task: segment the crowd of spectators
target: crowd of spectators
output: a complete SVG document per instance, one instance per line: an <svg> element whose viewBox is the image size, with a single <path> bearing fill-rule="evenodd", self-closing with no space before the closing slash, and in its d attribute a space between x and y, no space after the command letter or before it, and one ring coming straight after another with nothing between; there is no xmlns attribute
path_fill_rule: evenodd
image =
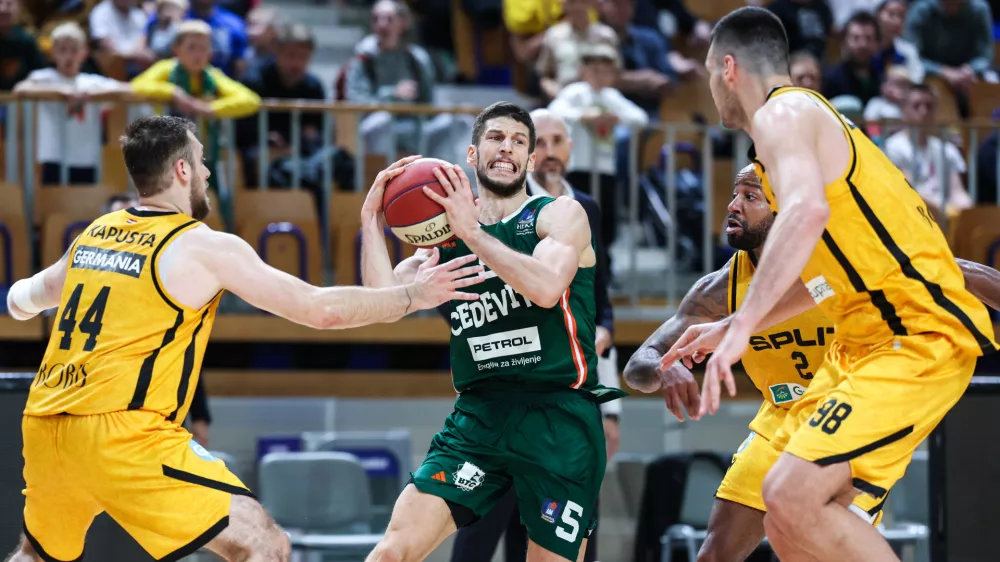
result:
<svg viewBox="0 0 1000 562"><path fill-rule="evenodd" d="M309 70L317 42L307 24L282 21L280 9L251 0L83 0L84 13L67 15L43 0L0 0L0 90L58 92L71 101L69 112L59 113L56 103L42 106L37 152L43 167L43 184L60 180L56 162L65 154L71 183L93 183L99 150L94 146L61 146L62 119L70 121L72 139L100 128L100 109L85 103L89 95L133 92L168 105L171 112L196 117L240 118L237 137L247 185L258 185L259 131L254 117L262 99L340 100L362 104L430 104L444 74L436 56L413 37L414 23L435 3L377 0L372 3L372 33L359 42L332 84L325 84ZM960 138L930 133L941 93L925 83L938 78L966 116L971 88L977 82L995 82L993 10L987 0L746 0L769 7L785 24L792 52L790 70L795 84L822 92L847 116L868 121L899 120L910 127L868 125L866 129L907 171L915 188L927 194L949 193L949 209L973 204L954 187L961 187L965 171L959 156L936 157L929 173L926 161L941 141L941 155L967 152ZM674 92L685 82L705 80L701 58L710 38L711 22L693 15L682 0L503 0L502 13L513 60L527 74L526 94L568 121L575 143L569 169L584 193L597 183L610 221L606 240L614 240L615 205L626 178L623 168L633 128L659 121L662 107L675 103ZM399 117L381 110L361 117L358 141L368 153L445 155L466 128L449 114L425 118ZM303 111L299 128L292 128L290 113L271 112L266 142L276 158L298 145L303 161L323 157L323 114ZM209 118L203 129L210 159L218 146L218 126ZM124 64L122 82L101 76L110 59ZM931 186L923 178L928 174L947 179L947 185ZM932 107L917 115L913 105ZM913 146L902 143L905 134Z"/></svg>

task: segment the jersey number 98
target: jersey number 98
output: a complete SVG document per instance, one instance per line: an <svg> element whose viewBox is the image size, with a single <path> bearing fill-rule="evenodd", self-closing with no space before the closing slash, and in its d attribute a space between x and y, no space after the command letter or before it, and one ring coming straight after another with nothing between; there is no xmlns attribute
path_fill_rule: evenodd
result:
<svg viewBox="0 0 1000 562"><path fill-rule="evenodd" d="M839 402L835 399L829 399L820 406L816 412L809 420L809 425L813 427L819 427L824 432L831 435L837 432L841 424L852 412L852 406L846 403Z"/></svg>
<svg viewBox="0 0 1000 562"><path fill-rule="evenodd" d="M102 321L111 287L106 286L102 287L89 306L78 325L77 318L78 310L84 287L82 283L76 286L66 302L58 324L57 329L63 334L59 344L60 350L67 350L71 349L73 332L79 327L79 331L88 335L83 347L83 351L88 352L92 351L95 347L103 326Z"/></svg>

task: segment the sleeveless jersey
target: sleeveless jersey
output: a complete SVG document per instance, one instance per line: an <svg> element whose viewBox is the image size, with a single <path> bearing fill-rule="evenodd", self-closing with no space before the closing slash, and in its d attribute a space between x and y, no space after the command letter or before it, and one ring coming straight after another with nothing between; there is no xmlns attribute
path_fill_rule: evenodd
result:
<svg viewBox="0 0 1000 562"><path fill-rule="evenodd" d="M526 384L588 390L597 389L595 333L594 267L581 267L555 307L544 308L530 301L487 268L485 281L462 290L480 293L478 301L452 301L450 354L455 388L460 393L488 381L520 387ZM555 200L551 197L535 196L525 201L515 212L493 225L481 225L482 229L516 251L530 255L541 240L536 232L536 220L541 208ZM472 253L462 240L458 239L441 247L441 263Z"/></svg>
<svg viewBox="0 0 1000 562"><path fill-rule="evenodd" d="M108 214L96 220L82 233L69 250L66 277L59 307L44 357L31 387L24 415L40 416L60 414L89 415L136 409L158 412L169 420L183 421L189 408L221 293L198 311L182 305L165 293L156 269L163 249L182 233L203 224L183 214L129 209Z"/></svg>
<svg viewBox="0 0 1000 562"><path fill-rule="evenodd" d="M992 326L985 306L965 289L964 279L942 231L930 216L922 200L900 171L856 126L837 112L826 99L811 90L781 86L771 91L768 98L784 95L806 96L841 125L850 147L850 160L842 176L824 188L831 215L825 229L801 277L819 306L834 323L837 342L862 352L860 347L881 345L895 338L912 334L935 333L947 337L963 352L977 356L996 350ZM777 202L763 166L751 146L750 155L773 210L778 211Z"/></svg>
<svg viewBox="0 0 1000 562"><path fill-rule="evenodd" d="M742 359L743 368L766 400L751 424L750 428L767 439L771 439L784 420L785 414L804 393L822 362L834 332L833 324L819 308L813 309L783 322L763 332L756 333L751 336L748 349ZM730 259L728 311L730 315L741 306L756 268L756 258L752 252L739 251Z"/></svg>

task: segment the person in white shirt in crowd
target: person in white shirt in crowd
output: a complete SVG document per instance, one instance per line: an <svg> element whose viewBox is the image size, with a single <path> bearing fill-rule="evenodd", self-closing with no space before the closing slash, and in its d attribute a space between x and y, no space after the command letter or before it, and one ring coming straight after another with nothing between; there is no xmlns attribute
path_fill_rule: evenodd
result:
<svg viewBox="0 0 1000 562"><path fill-rule="evenodd" d="M127 73L130 78L135 76L155 61L155 55L146 45L146 28L149 17L138 4L138 0L103 0L92 9L89 16L89 24L91 39L96 43L96 47L99 52L119 57L125 60Z"/></svg>
<svg viewBox="0 0 1000 562"><path fill-rule="evenodd" d="M567 180L578 189L598 200L601 208L601 234L606 245L611 246L615 237L617 190L615 152L615 129L619 124L640 130L648 125L648 114L614 87L620 67L618 48L607 44L594 44L586 47L581 53L581 81L570 84L563 88L549 106L549 110L569 123L573 145ZM595 175L598 191L594 190Z"/></svg>
<svg viewBox="0 0 1000 562"><path fill-rule="evenodd" d="M961 153L955 145L934 135L938 99L934 90L929 85L917 84L910 87L905 97L902 109L904 122L910 126L889 137L885 144L884 151L889 159L903 172L909 182L919 193L935 216L941 216L942 202L947 194L947 204L944 210L952 217L963 209L971 207L974 203L964 186L961 177L966 171L966 165Z"/></svg>
<svg viewBox="0 0 1000 562"><path fill-rule="evenodd" d="M597 8L596 0L563 0L563 21L552 26L545 31L541 48L536 64L536 71L540 79L541 89L546 99L554 99L562 88L581 79L581 65L583 51L600 44L609 45L617 49L620 44L616 32L609 26L597 21L592 21L592 14Z"/></svg>
<svg viewBox="0 0 1000 562"><path fill-rule="evenodd" d="M911 85L907 69L902 66L891 66L887 71L884 79L880 87L880 95L873 98L866 104L863 115L866 122L899 119L903 118L901 105Z"/></svg>
<svg viewBox="0 0 1000 562"><path fill-rule="evenodd" d="M65 162L68 168L68 184L96 184L101 151L101 124L99 104L88 102L88 97L105 94L125 94L131 92L130 85L98 75L80 72L81 65L88 55L86 35L76 22L58 25L51 33L52 46L51 56L56 66L34 71L23 81L15 86L14 92L19 94L34 93L54 93L66 97L62 102L40 102L38 107L37 146L37 159L42 165L42 185L61 184L61 163Z"/></svg>
<svg viewBox="0 0 1000 562"><path fill-rule="evenodd" d="M877 8L876 13L881 33L881 45L876 59L882 66L903 65L907 70L910 83L922 83L925 75L925 69L916 45L903 37L909 5L905 0L884 0Z"/></svg>
<svg viewBox="0 0 1000 562"><path fill-rule="evenodd" d="M187 0L156 0L156 10L157 18L156 23L149 28L147 40L149 47L158 59L172 58L174 55L173 48L178 27L184 19L188 6Z"/></svg>

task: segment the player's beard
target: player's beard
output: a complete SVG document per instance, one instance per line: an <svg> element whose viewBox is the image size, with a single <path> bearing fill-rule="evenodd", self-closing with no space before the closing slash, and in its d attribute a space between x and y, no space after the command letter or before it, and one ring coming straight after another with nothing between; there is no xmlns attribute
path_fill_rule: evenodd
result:
<svg viewBox="0 0 1000 562"><path fill-rule="evenodd" d="M203 179L195 179L196 185L193 184L190 193L190 203L192 212L191 216L195 219L200 221L207 217L211 210L211 207L207 192L207 181Z"/></svg>
<svg viewBox="0 0 1000 562"><path fill-rule="evenodd" d="M770 229L774 221L774 214L770 215L756 224L750 225L748 221L734 214L729 214L728 219L739 221L741 228L741 233L734 235L727 235L729 245L738 250L750 251L762 247L766 239Z"/></svg>
<svg viewBox="0 0 1000 562"><path fill-rule="evenodd" d="M495 181L488 177L488 164L479 163L476 170L478 185L498 197L504 199L513 197L524 189L527 171L527 166L521 166L521 173L514 180L509 183L503 183Z"/></svg>

